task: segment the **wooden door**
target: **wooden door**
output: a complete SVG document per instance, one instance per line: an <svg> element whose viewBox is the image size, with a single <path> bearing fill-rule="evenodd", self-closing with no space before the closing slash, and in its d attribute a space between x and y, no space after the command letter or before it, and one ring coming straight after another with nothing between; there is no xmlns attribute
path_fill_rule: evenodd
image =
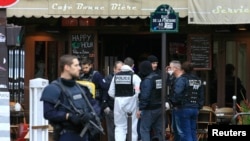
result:
<svg viewBox="0 0 250 141"><path fill-rule="evenodd" d="M58 63L58 57L69 52L68 42L66 37L56 37L49 35L30 35L25 38L25 71L24 76L25 74L24 81L24 102L25 108L28 112L29 110L29 82L31 79L40 78L47 79L51 81L55 79L59 76Z"/></svg>

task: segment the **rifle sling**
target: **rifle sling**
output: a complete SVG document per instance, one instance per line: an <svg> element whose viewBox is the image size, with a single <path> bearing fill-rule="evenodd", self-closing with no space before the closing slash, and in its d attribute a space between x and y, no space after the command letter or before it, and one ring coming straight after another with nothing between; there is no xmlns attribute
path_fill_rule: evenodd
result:
<svg viewBox="0 0 250 141"><path fill-rule="evenodd" d="M64 84L63 86L61 80L58 80L61 82L56 81L53 83L56 83L62 90L64 95L66 96L69 103L74 110L79 114L81 113L75 106L72 101L73 100L69 100L71 99L69 95L68 95L70 92L66 90Z"/></svg>
<svg viewBox="0 0 250 141"><path fill-rule="evenodd" d="M68 101L73 108L77 113L81 114L81 113L75 106L72 101L73 100L69 100L70 96L68 95L70 92L66 90L64 84L63 86L60 80L59 82L57 81L53 82L55 83L60 87L61 87L62 90L65 96L68 97L68 99L67 97ZM77 87L80 89L81 93L81 94L84 98L86 102L90 108L93 113L95 114L95 118L99 125L100 125L100 121L99 120L96 116L97 116L96 113L94 109L90 103L85 93L80 86L80 85L76 83ZM90 121L90 125L91 124L99 130L104 134L103 129L102 127L95 124L94 122ZM89 127L89 123L88 122L87 126L85 126L80 135L83 136L88 128Z"/></svg>

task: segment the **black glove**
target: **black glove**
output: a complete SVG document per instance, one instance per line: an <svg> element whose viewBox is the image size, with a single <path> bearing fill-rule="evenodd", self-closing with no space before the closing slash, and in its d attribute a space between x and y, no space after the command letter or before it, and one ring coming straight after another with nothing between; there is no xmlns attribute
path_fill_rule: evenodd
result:
<svg viewBox="0 0 250 141"><path fill-rule="evenodd" d="M88 122L91 120L93 120L95 118L95 114L92 112L88 112L90 113L84 113L82 117L83 121Z"/></svg>
<svg viewBox="0 0 250 141"><path fill-rule="evenodd" d="M73 124L77 125L81 124L82 120L82 116L78 114L69 113L68 120L69 118L69 122L70 120Z"/></svg>

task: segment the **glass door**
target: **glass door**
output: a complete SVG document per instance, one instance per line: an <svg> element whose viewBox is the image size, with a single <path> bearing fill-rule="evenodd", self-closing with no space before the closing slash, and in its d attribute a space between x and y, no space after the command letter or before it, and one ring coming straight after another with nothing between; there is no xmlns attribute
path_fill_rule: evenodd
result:
<svg viewBox="0 0 250 141"><path fill-rule="evenodd" d="M233 101L232 96L234 95L238 95L237 101L238 100L242 99L241 93L240 95L239 92L239 86L241 83L244 88L248 87L246 86L248 81L247 69L247 53L249 49L247 48L248 44L247 40L241 39L235 39L227 37L217 37L218 40L213 41L213 62L212 69L210 74L210 78L211 78L209 90L210 90L210 96L209 94L210 100L210 104L217 103L220 107L223 106L233 106ZM229 79L230 77L226 74L230 74L228 70L232 70L231 73L231 78L233 79Z"/></svg>
<svg viewBox="0 0 250 141"><path fill-rule="evenodd" d="M57 78L58 74L57 75L58 69L57 70L58 62L58 42L54 41L36 41L35 44L35 72L34 77L37 78L42 78L50 80L48 81L50 82L55 79Z"/></svg>
<svg viewBox="0 0 250 141"><path fill-rule="evenodd" d="M225 84L225 90L226 100L227 98L226 102L231 100L232 101L233 101L232 97L233 95L237 96L237 102L240 103L240 101L244 99L246 95L246 80L247 82L246 72L247 68L246 70L247 62L246 64L247 56L246 54L247 50L247 44L246 42L234 41L227 41L226 44L226 63L225 74L226 79Z"/></svg>

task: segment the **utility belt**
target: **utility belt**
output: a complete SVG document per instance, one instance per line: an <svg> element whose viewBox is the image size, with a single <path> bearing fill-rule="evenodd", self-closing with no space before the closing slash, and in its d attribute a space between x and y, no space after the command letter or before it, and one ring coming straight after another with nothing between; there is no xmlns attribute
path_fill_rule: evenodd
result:
<svg viewBox="0 0 250 141"><path fill-rule="evenodd" d="M192 103L184 100L176 102L173 102L170 98L170 103L171 103L173 107L177 107L182 108L186 107L189 108L187 107L192 108L198 107L198 104L196 103Z"/></svg>

